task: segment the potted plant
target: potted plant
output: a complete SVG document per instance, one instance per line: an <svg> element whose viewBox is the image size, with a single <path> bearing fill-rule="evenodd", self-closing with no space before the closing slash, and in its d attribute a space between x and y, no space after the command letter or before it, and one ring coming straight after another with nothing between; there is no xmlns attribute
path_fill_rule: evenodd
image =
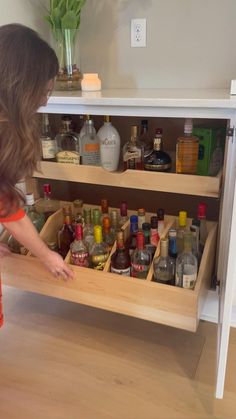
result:
<svg viewBox="0 0 236 419"><path fill-rule="evenodd" d="M79 68L78 61L79 56L78 51L78 33L80 25L80 18L81 10L87 0L50 0L50 8L48 11L48 15L44 17L50 24L55 42L55 48L59 63L59 71L56 88L63 90L76 90L81 88L81 83L82 75Z"/></svg>

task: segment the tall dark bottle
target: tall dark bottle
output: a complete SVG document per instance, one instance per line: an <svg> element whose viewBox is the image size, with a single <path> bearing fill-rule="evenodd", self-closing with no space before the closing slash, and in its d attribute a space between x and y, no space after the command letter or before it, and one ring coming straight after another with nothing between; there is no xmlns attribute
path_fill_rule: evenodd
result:
<svg viewBox="0 0 236 419"><path fill-rule="evenodd" d="M126 250L124 244L124 236L122 231L117 232L117 248L116 250L111 257L111 272L114 273L125 276L130 276L131 266L131 261L129 253Z"/></svg>
<svg viewBox="0 0 236 419"><path fill-rule="evenodd" d="M65 258L70 248L70 246L74 239L74 233L72 225L72 214L71 207L66 205L63 209L64 222L62 228L59 230L58 235L58 246L59 252L63 258Z"/></svg>
<svg viewBox="0 0 236 419"><path fill-rule="evenodd" d="M164 151L163 152L162 137L162 131L161 127L156 129L156 134L153 143L153 150L151 154L147 156L144 160L144 170L164 172L170 171L171 167L171 159L169 155Z"/></svg>

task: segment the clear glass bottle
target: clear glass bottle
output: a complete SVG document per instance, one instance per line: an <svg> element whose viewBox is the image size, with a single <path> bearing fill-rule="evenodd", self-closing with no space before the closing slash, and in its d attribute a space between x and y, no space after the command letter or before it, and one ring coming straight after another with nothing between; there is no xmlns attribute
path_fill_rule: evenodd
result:
<svg viewBox="0 0 236 419"><path fill-rule="evenodd" d="M149 251L144 247L144 236L143 232L138 231L140 232L137 232L136 241L136 248L133 253L131 257L131 276L134 277L141 279L146 279L150 267L151 261L151 255Z"/></svg>
<svg viewBox="0 0 236 419"><path fill-rule="evenodd" d="M58 238L58 251L61 255L64 259L65 258L70 249L70 246L74 239L74 233L72 225L72 213L71 206L67 206L63 207L63 213L64 221L63 225L59 231L57 236Z"/></svg>
<svg viewBox="0 0 236 419"><path fill-rule="evenodd" d="M77 223L75 229L75 240L71 243L70 247L71 255L71 263L78 266L85 267L89 267L89 254L87 246L84 241L83 238L83 227L81 223Z"/></svg>
<svg viewBox="0 0 236 419"><path fill-rule="evenodd" d="M77 199L73 201L73 221L74 231L75 229L75 224L79 223L83 224L82 225L84 229L85 222L84 220L83 209L83 200L81 199Z"/></svg>
<svg viewBox="0 0 236 419"><path fill-rule="evenodd" d="M128 207L127 202L123 201L123 203L122 201L120 207L120 211L119 226L121 227L129 220L128 211Z"/></svg>
<svg viewBox="0 0 236 419"><path fill-rule="evenodd" d="M102 227L98 225L94 226L94 234L95 242L92 247L90 254L90 266L94 269L99 270L103 270L106 262L109 256L109 246L105 243L103 242L102 235Z"/></svg>
<svg viewBox="0 0 236 419"><path fill-rule="evenodd" d="M143 224L146 222L146 212L144 208L139 208L138 211L138 226L139 230L143 230L142 229Z"/></svg>
<svg viewBox="0 0 236 419"><path fill-rule="evenodd" d="M197 217L200 222L200 229L199 248L200 254L203 254L203 252L207 237L208 233L207 234L206 215L206 204L202 202L198 204L198 212Z"/></svg>
<svg viewBox="0 0 236 419"><path fill-rule="evenodd" d="M85 121L89 121L91 118L90 119L90 115L87 114L84 118L83 126L82 127L79 134L80 143L81 141L81 140L86 133L87 122ZM96 134L96 130L93 124L93 132L95 136ZM82 149L81 151L81 156L82 154Z"/></svg>
<svg viewBox="0 0 236 419"><path fill-rule="evenodd" d="M144 235L145 244L145 248L151 253L153 259L156 249L156 248L157 247L150 243L150 235L151 225L152 224L144 222L146 223L143 223L142 228Z"/></svg>
<svg viewBox="0 0 236 419"><path fill-rule="evenodd" d="M26 202L25 211L31 220L38 232L40 232L42 228L45 223L45 218L43 213L41 213L41 214L37 212L35 206L34 195L32 194L26 194Z"/></svg>
<svg viewBox="0 0 236 419"><path fill-rule="evenodd" d="M93 122L94 121L90 119L85 121L85 129L86 127L85 133L82 137L81 139L82 157L82 164L85 165L99 166L101 165L100 154L100 142L99 138L96 133Z"/></svg>
<svg viewBox="0 0 236 419"><path fill-rule="evenodd" d="M171 170L171 166L172 162L170 157L169 154L164 151L163 152L162 135L162 129L157 127L155 137L153 141L153 150L144 160L144 168L145 170L162 172L167 172Z"/></svg>
<svg viewBox="0 0 236 419"><path fill-rule="evenodd" d="M112 248L115 241L116 236L115 235L111 230L111 225L110 218L107 216L106 215L103 219L103 232L102 230L103 236L103 240L109 247L109 252L110 252Z"/></svg>
<svg viewBox="0 0 236 419"><path fill-rule="evenodd" d="M139 140L143 145L144 149L144 158L148 156L151 153L153 149L153 143L149 135L148 130L148 121L147 119L143 119L142 121L141 119L141 126Z"/></svg>
<svg viewBox="0 0 236 419"><path fill-rule="evenodd" d="M187 227L187 212L185 211L179 211L178 227L177 232L177 254L179 254L183 252L184 246L184 234L186 233Z"/></svg>
<svg viewBox="0 0 236 419"><path fill-rule="evenodd" d="M56 135L57 151L56 158L57 162L61 163L80 164L80 148L79 135L73 132L72 125L72 120L70 116L63 116L61 122L62 122L62 126L59 133Z"/></svg>
<svg viewBox="0 0 236 419"><path fill-rule="evenodd" d="M111 257L111 272L117 274L125 276L130 276L131 270L131 260L129 255L125 248L124 243L124 235L122 231L121 231L117 233L117 248L116 250Z"/></svg>
<svg viewBox="0 0 236 419"><path fill-rule="evenodd" d="M154 280L157 282L167 285L175 285L175 261L171 258L169 257L168 252L169 242L167 238L165 238L160 240L160 257L155 258L153 263L154 275Z"/></svg>
<svg viewBox="0 0 236 419"><path fill-rule="evenodd" d="M91 209L86 209L88 208L84 209L84 218L85 224L83 233L84 239L84 241L90 253L92 247L94 243L94 229L91 220Z"/></svg>
<svg viewBox="0 0 236 419"><path fill-rule="evenodd" d="M176 268L175 285L184 288L190 289L194 289L197 277L197 273L198 265L197 258L193 255L192 250L192 238L191 233L185 233L184 238L184 251L177 257L176 264Z"/></svg>
<svg viewBox="0 0 236 419"><path fill-rule="evenodd" d="M118 231L120 231L119 223L118 212L116 209L112 209L110 213L111 225L111 231L115 234L117 234Z"/></svg>
<svg viewBox="0 0 236 419"><path fill-rule="evenodd" d="M51 198L52 193L51 190L51 185L49 184L44 184L43 187L44 198L40 200L38 200L35 204L36 211L39 213L43 213L46 221L48 217L57 211L60 207L60 202Z"/></svg>
<svg viewBox="0 0 236 419"><path fill-rule="evenodd" d="M55 138L52 137L51 130L50 128L48 114L43 114L42 119L42 132L41 136L42 152L42 156L43 160L50 161L56 161L57 146Z"/></svg>
<svg viewBox="0 0 236 419"><path fill-rule="evenodd" d="M143 145L142 143L138 141L138 127L135 125L131 127L131 137L129 141L123 146L123 158L124 170L128 169L139 170L143 170L144 168L144 150Z"/></svg>
<svg viewBox="0 0 236 419"><path fill-rule="evenodd" d="M184 127L184 136L180 136L177 140L176 153L176 173L191 174L196 174L197 170L198 155L199 147L199 141L198 137L192 135L193 128L192 119L186 119Z"/></svg>
<svg viewBox="0 0 236 419"><path fill-rule="evenodd" d="M176 260L177 256L177 233L176 229L172 228L171 228L168 233L169 243L169 250L168 248L170 258Z"/></svg>
<svg viewBox="0 0 236 419"><path fill-rule="evenodd" d="M120 154L120 136L116 128L111 124L109 116L104 116L104 124L99 130L97 134L100 140L100 144L101 166L106 170L112 172L118 169Z"/></svg>

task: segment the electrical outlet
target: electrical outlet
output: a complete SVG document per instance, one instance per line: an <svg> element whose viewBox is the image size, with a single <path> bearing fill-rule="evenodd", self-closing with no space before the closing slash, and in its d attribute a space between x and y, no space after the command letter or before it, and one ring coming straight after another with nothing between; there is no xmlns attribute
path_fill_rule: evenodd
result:
<svg viewBox="0 0 236 419"><path fill-rule="evenodd" d="M144 18L140 19L132 19L131 22L131 47L146 47L146 19Z"/></svg>

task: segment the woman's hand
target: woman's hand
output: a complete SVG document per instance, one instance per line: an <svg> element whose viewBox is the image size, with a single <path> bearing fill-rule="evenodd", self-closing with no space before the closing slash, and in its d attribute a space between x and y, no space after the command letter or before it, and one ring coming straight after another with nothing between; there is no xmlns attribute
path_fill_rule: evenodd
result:
<svg viewBox="0 0 236 419"><path fill-rule="evenodd" d="M0 243L0 258L1 258L5 256L9 256L11 253L11 252L7 245L3 243Z"/></svg>
<svg viewBox="0 0 236 419"><path fill-rule="evenodd" d="M48 251L45 255L43 259L41 259L41 261L47 269L49 271L57 278L61 276L65 280L73 279L74 277L74 273L64 261L62 257L57 253L48 249Z"/></svg>

